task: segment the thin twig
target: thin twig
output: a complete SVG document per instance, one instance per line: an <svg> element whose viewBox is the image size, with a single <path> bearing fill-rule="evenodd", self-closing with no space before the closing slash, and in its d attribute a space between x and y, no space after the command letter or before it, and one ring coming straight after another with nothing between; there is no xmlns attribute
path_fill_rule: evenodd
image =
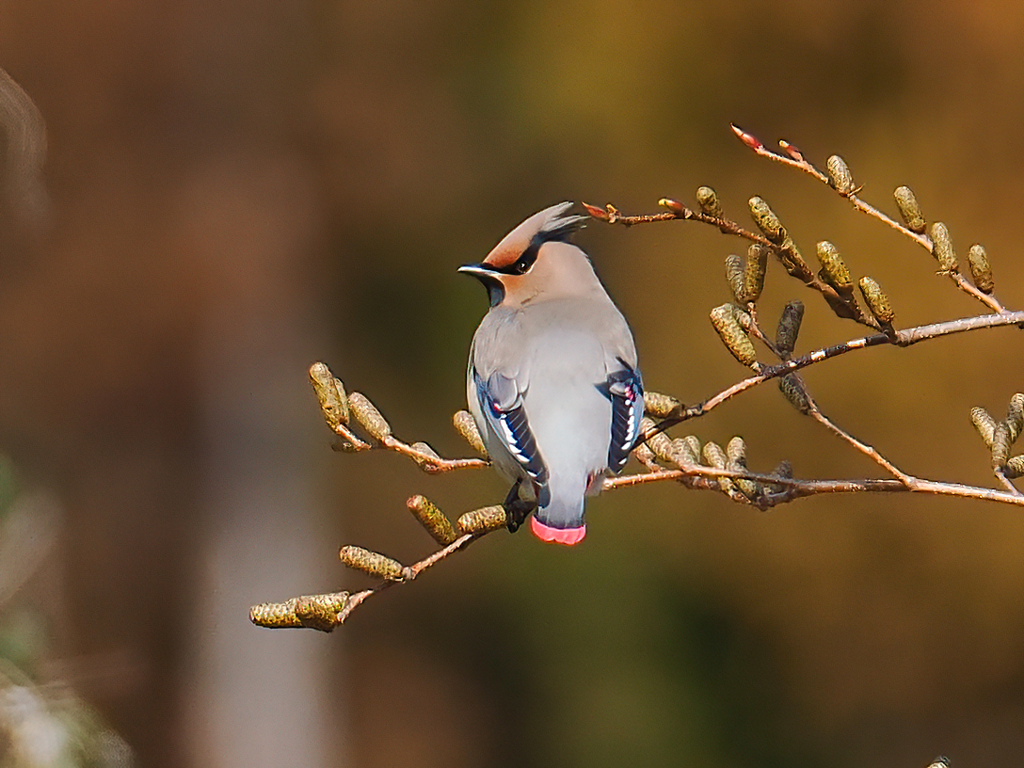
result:
<svg viewBox="0 0 1024 768"><path fill-rule="evenodd" d="M342 592L296 598L280 603L267 603L255 606L250 611L250 620L256 625L268 628L287 628L306 627L328 632L343 624L352 612L370 597L397 584L407 583L453 554L465 548L471 543L491 531L464 534L451 543L405 569L404 579L397 581L383 581L373 587L354 593ZM336 611L315 610L324 606L337 607Z"/></svg>
<svg viewBox="0 0 1024 768"><path fill-rule="evenodd" d="M692 474L680 469L663 469L649 472L614 476L604 479L602 485L602 491L610 491L632 486L671 480L680 480Z"/></svg>
<svg viewBox="0 0 1024 768"><path fill-rule="evenodd" d="M646 440L655 434L675 425L702 416L736 396L764 382L856 350L886 344L907 347L929 339L982 329L1024 324L1024 311L1017 311L963 318L896 331L895 341L885 334L875 334L817 350L772 366L764 366L758 374L742 380L726 388L704 401L684 408L680 414L659 422L655 432L648 432L641 436L640 441Z"/></svg>
<svg viewBox="0 0 1024 768"><path fill-rule="evenodd" d="M334 432L346 442L340 445L341 450L353 452L372 450L375 446L361 439L343 423L338 423L333 428Z"/></svg>
<svg viewBox="0 0 1024 768"><path fill-rule="evenodd" d="M583 205L591 216L611 224L617 224L628 227L640 224L679 220L696 221L714 226L724 234L737 236L767 248L779 261L783 261L783 249L763 235L744 228L736 222L726 218L712 215L692 209L676 201L671 201L673 207L671 211L655 214L624 215L612 204L607 204L604 209L585 203ZM812 272L808 272L805 278L799 278L806 286L820 293L832 307L840 306L848 313L843 316L868 327L879 329L879 324L873 317L865 313L856 302L849 302L830 285Z"/></svg>
<svg viewBox="0 0 1024 768"><path fill-rule="evenodd" d="M1024 493L1017 489L1006 475L1003 469L999 467L994 473L997 480L1007 491L1015 495L1015 496L1024 497Z"/></svg>
<svg viewBox="0 0 1024 768"><path fill-rule="evenodd" d="M447 459L427 453L403 442L390 435L383 443L383 447L412 458L421 468L430 473L441 473L468 468L481 468L490 466L490 461L473 457L469 458Z"/></svg>
<svg viewBox="0 0 1024 768"><path fill-rule="evenodd" d="M793 499L825 493L882 492L912 492L980 499L1024 507L1024 496L1015 487L1012 492L994 489L928 480L904 473L894 467L896 473L906 479L844 479L804 480L752 472L723 469L696 465L685 469L665 470L608 478L602 486L604 490L614 490L635 485L684 479L694 475L706 478L746 479L765 484L785 486L790 489Z"/></svg>
<svg viewBox="0 0 1024 768"><path fill-rule="evenodd" d="M438 474L466 468L481 468L490 466L490 461L475 457L447 459L415 447L391 435L387 435L383 440L368 442L361 439L343 423L337 423L332 430L343 440L336 447L343 452L359 452L384 449L393 451L412 459L420 468L431 474Z"/></svg>
<svg viewBox="0 0 1024 768"><path fill-rule="evenodd" d="M406 575L402 581L384 581L374 587L356 593L351 596L345 606L338 614L336 618L337 625L342 624L355 609L371 596L397 584L407 583L453 554L465 548L471 543L490 532L490 531L463 534L452 543L436 551L405 569Z"/></svg>
<svg viewBox="0 0 1024 768"><path fill-rule="evenodd" d="M765 334L759 323L758 315L755 302L751 302L747 307L747 311L751 319L750 333L766 347L772 354L780 359L784 359L777 347L774 340Z"/></svg>
<svg viewBox="0 0 1024 768"><path fill-rule="evenodd" d="M808 402L810 407L809 415L856 449L874 461L907 487L911 487L913 478L898 468L878 452L874 447L859 440L841 428L823 414L814 399L808 395Z"/></svg>
<svg viewBox="0 0 1024 768"><path fill-rule="evenodd" d="M804 158L801 152L790 153L791 145L784 141L778 142L789 154L783 155L767 148L760 140L732 124L733 130L743 143L760 156L804 172L821 182L851 203L855 209L887 225L913 241L932 254L934 245L931 238L925 234L916 233L870 204L864 201L858 196L859 188L848 191L837 189L831 184L829 177ZM956 271L938 273L950 277L959 289L981 302L995 312L1001 313L1006 311L1002 304L995 298L980 291Z"/></svg>

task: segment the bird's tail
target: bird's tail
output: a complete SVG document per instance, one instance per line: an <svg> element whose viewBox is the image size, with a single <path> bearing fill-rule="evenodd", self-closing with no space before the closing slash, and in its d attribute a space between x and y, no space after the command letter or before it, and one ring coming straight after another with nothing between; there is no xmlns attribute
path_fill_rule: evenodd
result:
<svg viewBox="0 0 1024 768"><path fill-rule="evenodd" d="M543 541L572 546L582 541L586 533L586 525L584 517L584 503L583 488L575 489L565 499L553 494L542 505L537 508L531 521L531 529L536 536Z"/></svg>
<svg viewBox="0 0 1024 768"><path fill-rule="evenodd" d="M548 525L540 520L536 514L531 520L531 529L536 536L543 541L572 546L582 541L586 534L586 527L585 523L577 527L571 528L559 528Z"/></svg>

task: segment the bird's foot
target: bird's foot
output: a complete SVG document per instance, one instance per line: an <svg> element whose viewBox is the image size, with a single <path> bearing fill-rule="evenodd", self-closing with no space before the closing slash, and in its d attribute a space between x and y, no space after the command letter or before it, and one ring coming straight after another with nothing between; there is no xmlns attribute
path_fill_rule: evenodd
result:
<svg viewBox="0 0 1024 768"><path fill-rule="evenodd" d="M519 498L519 487L521 481L517 481L512 487L502 505L506 513L508 530L513 533L523 524L531 512L535 510L537 506L536 501L530 501Z"/></svg>

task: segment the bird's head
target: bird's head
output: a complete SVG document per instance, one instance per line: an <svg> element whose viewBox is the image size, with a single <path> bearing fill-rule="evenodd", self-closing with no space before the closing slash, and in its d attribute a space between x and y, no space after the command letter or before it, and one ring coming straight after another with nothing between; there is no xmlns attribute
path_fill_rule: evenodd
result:
<svg viewBox="0 0 1024 768"><path fill-rule="evenodd" d="M564 202L541 211L522 222L499 242L481 263L461 266L458 271L476 277L487 287L491 305L519 306L548 299L584 295L600 287L587 255L570 240L588 217L581 215L565 215L573 202Z"/></svg>

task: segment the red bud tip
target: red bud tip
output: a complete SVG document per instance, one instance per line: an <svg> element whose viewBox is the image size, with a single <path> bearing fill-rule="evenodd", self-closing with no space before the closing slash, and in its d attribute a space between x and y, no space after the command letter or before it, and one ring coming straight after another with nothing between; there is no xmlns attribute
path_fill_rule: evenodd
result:
<svg viewBox="0 0 1024 768"><path fill-rule="evenodd" d="M780 140L779 143L780 147L794 160L800 162L804 162L804 157L801 151L795 146L784 140Z"/></svg>
<svg viewBox="0 0 1024 768"><path fill-rule="evenodd" d="M609 221L609 216L607 211L599 207L582 202L581 203L591 217L605 221Z"/></svg>
<svg viewBox="0 0 1024 768"><path fill-rule="evenodd" d="M672 212L678 214L684 214L685 208L682 204L675 200L667 198L663 198L658 201L658 205Z"/></svg>
<svg viewBox="0 0 1024 768"><path fill-rule="evenodd" d="M731 124L731 128L739 139L747 146L752 149L757 150L761 149L763 147L763 143L754 136L744 131L734 124Z"/></svg>

